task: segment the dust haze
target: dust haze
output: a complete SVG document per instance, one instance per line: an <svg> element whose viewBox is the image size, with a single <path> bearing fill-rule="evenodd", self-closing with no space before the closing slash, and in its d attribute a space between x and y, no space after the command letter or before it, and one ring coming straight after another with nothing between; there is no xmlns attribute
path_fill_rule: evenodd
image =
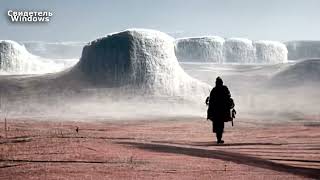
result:
<svg viewBox="0 0 320 180"><path fill-rule="evenodd" d="M92 118L106 120L111 119L115 120L128 119L150 119L162 117L191 117L206 118L206 112L205 97L196 101L187 100L182 97L175 97L167 96L157 97L140 94L132 96L131 92L121 93L116 90L100 87L93 87L80 89L69 87L68 83L61 83L53 80L53 84L59 84L58 88L51 85L44 85L46 89L31 87L27 87L34 84L41 86L45 84L44 79L50 78L51 75L46 75L36 76L28 75L27 77L23 76L6 76L1 78L1 110L2 116L11 117L16 117L61 120L83 120ZM212 64L203 65L199 63L190 64L186 63L180 63L187 73L213 86L217 76L221 76L225 84L229 87L236 104L236 109L238 112L238 118L253 118L257 121L261 120L270 121L278 121L280 118L284 120L299 120L303 119L307 116L320 116L318 105L320 102L319 84L314 83L304 84L298 87L285 86L275 87L270 83L274 74L283 69L288 68L293 65L264 66L222 65ZM6 88L2 84L8 84ZM221 65L221 69L217 68Z"/></svg>
<svg viewBox="0 0 320 180"><path fill-rule="evenodd" d="M51 72L43 74L30 74L13 73L0 76L0 92L1 116L9 118L23 118L78 121L85 120L97 120L150 119L164 117L196 117L200 119L206 119L206 109L205 100L214 84L217 76L221 77L230 90L238 111L237 118L268 122L287 121L298 121L310 117L319 121L320 113L319 108L320 98L319 87L319 59L287 60L287 51L285 46L279 42L259 41L259 52L255 49L258 42L253 42L249 40L235 39L228 40L228 46L224 47L224 39L220 38L209 39L197 38L190 41L185 39L179 47L183 49L182 54L177 55L176 40L164 33L151 30L137 30L133 29L109 35L92 42L84 46L80 60L61 67L58 73L56 68ZM1 48L6 61L2 60L2 67L16 72L21 69L15 69L17 63L24 67L29 67L25 59L13 55L32 58L31 53L16 44L12 45L5 41ZM67 58L75 58L80 53L73 49ZM48 57L62 57L48 52ZM201 43L215 43L211 46L202 46ZM192 61L188 59L184 62L185 57L192 57ZM58 48L54 48L54 54L58 53ZM241 61L237 62L237 57L242 57ZM45 54L47 50L42 50L41 55ZM216 62L217 57L224 60ZM247 58L255 61L246 62ZM192 54L192 50L196 50L196 54ZM63 43L63 48L69 45ZM207 53L212 50L217 53ZM38 46L31 46L25 46L30 48ZM16 61L10 62L10 58ZM33 52L37 50L28 50Z"/></svg>

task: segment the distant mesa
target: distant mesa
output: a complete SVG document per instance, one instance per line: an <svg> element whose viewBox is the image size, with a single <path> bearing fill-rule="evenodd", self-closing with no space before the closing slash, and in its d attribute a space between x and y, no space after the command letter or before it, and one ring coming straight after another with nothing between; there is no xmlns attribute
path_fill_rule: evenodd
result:
<svg viewBox="0 0 320 180"><path fill-rule="evenodd" d="M284 63L288 62L287 55L288 52L286 46L282 43L274 41L252 41L248 39L242 38L231 38L225 39L221 37L213 36L209 36L207 37L198 37L177 39L175 48L176 54L179 61L194 61L203 62L226 63L253 64L271 64Z"/></svg>
<svg viewBox="0 0 320 180"><path fill-rule="evenodd" d="M111 34L91 42L83 48L82 55L78 63L67 75L73 77L80 77L96 85L103 86L109 88L118 88L122 90L136 90L136 92L148 93L162 95L187 96L191 97L194 96L207 94L209 89L208 85L193 78L186 74L179 64L175 55L174 48L174 39L166 34L158 31L141 29L130 29L117 33Z"/></svg>
<svg viewBox="0 0 320 180"><path fill-rule="evenodd" d="M38 56L51 59L77 59L80 57L83 46L87 43L81 42L52 42L32 41L24 41L26 42L21 42L29 52L37 56Z"/></svg>
<svg viewBox="0 0 320 180"><path fill-rule="evenodd" d="M320 58L320 41L289 41L284 43L286 44L288 51L288 59L291 60L302 60L314 58Z"/></svg>
<svg viewBox="0 0 320 180"><path fill-rule="evenodd" d="M281 86L300 86L314 84L320 84L320 59L311 59L303 61L297 63L278 73L271 79L271 83L274 85Z"/></svg>

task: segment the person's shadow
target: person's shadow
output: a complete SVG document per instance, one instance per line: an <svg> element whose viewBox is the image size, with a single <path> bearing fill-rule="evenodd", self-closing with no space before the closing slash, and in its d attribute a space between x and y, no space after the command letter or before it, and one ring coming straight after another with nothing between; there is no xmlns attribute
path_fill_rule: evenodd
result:
<svg viewBox="0 0 320 180"><path fill-rule="evenodd" d="M216 150L204 149L189 147L182 147L181 144L163 144L151 143L129 142L120 142L116 142L119 144L128 145L137 148L150 151L175 154L180 154L197 157L203 158L207 158L218 159L251 166L282 172L294 174L309 178L318 179L320 178L320 169L312 168L300 167L296 167L284 164L273 162L272 161L239 153L223 151L221 150ZM265 145L262 143L237 143L240 145ZM214 145L211 143L203 144L202 146ZM229 144L229 146L236 145L236 144ZM320 163L318 161L312 163ZM183 145L188 145L187 143Z"/></svg>
<svg viewBox="0 0 320 180"><path fill-rule="evenodd" d="M264 145L273 146L278 146L283 144L275 143L230 143L222 144L218 144L214 142L194 142L192 143L191 144L191 145L196 146L205 146L203 147L210 146L266 146Z"/></svg>

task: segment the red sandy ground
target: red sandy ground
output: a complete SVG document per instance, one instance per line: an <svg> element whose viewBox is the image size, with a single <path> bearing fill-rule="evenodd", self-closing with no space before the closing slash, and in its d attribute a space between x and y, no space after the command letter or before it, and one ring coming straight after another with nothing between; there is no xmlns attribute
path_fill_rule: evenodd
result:
<svg viewBox="0 0 320 180"><path fill-rule="evenodd" d="M4 138L4 124L0 122L0 179L134 179L252 179L256 180L263 179L320 179L320 126L315 125L311 126L298 123L257 126L249 121L238 120L234 127L227 125L224 137L226 143L222 145L216 145L215 138L211 132L210 123L202 119L172 119L162 120L150 120L89 122L62 122L19 120L8 120L8 139ZM77 125L80 129L78 134L75 130Z"/></svg>

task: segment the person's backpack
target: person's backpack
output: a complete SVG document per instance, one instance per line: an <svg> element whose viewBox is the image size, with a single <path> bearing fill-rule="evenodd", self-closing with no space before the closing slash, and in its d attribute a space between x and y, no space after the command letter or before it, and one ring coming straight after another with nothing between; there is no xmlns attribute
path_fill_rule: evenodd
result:
<svg viewBox="0 0 320 180"><path fill-rule="evenodd" d="M234 119L236 114L236 110L234 109L235 103L234 105L234 100L231 98L229 98L228 103L228 107L230 110L229 116L225 119L225 122L229 122L230 120L232 123L232 127L233 125L233 119Z"/></svg>
<svg viewBox="0 0 320 180"><path fill-rule="evenodd" d="M228 105L229 109L233 109L235 105L234 102L235 101L231 98L229 98L228 103Z"/></svg>

